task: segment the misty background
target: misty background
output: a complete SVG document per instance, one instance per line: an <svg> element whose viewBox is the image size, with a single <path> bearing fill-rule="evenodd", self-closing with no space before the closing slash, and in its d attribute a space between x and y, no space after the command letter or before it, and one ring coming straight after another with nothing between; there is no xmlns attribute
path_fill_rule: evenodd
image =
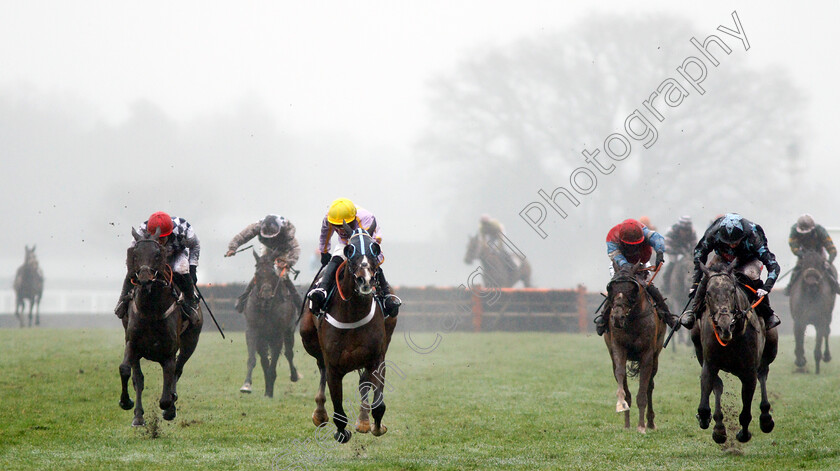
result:
<svg viewBox="0 0 840 471"><path fill-rule="evenodd" d="M663 1L559 5L555 2L427 2L420 6L378 2L255 2L233 6L203 2L149 3L90 2L83 6L54 2L3 3L0 18L0 184L3 224L0 234L0 289L9 290L26 245L36 244L46 289L120 290L130 231L158 209L187 219L195 228L202 247L198 276L201 283L246 282L254 270L250 254L222 258L229 240L245 226L273 212L294 222L302 249L299 284L311 281L320 223L332 199L345 196L376 214L383 231L384 269L393 285L452 286L464 283L474 267L462 263L466 244L484 212L498 218L534 268L533 282L538 287L602 289L608 278L604 236L620 220L647 215L663 234L682 214L691 215L700 234L715 215L733 210L762 225L784 271L793 265L786 238L798 215L810 211L820 224L840 229L834 172L840 167L833 154L838 97L836 62L824 53L840 40L834 21L840 11L838 3L816 2L808 8L773 2L745 6L736 1L678 5ZM667 77L681 79L675 70L687 56L700 56L689 40L703 40L714 33L732 47L732 54L715 53L721 65L709 68L703 96L694 91L657 124L658 140L647 150L635 141L633 151L609 176L599 175L598 187L563 219L549 212L543 240L518 215L542 191L569 185L569 173L584 164L580 151L599 148ZM736 9L751 48L716 30L719 24L733 29L732 11Z"/></svg>

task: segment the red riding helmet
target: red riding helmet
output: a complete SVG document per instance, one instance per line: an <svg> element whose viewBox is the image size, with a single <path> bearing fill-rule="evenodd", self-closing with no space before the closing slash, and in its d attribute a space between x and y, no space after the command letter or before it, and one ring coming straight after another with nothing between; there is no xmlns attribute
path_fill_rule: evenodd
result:
<svg viewBox="0 0 840 471"><path fill-rule="evenodd" d="M149 233L154 234L158 228L160 230L159 237L164 237L170 235L173 230L173 225L172 218L165 212L160 211L154 213L149 217L146 228Z"/></svg>
<svg viewBox="0 0 840 471"><path fill-rule="evenodd" d="M619 231L619 238L622 243L630 245L641 244L644 240L643 227L641 223L633 219L627 219L620 224Z"/></svg>

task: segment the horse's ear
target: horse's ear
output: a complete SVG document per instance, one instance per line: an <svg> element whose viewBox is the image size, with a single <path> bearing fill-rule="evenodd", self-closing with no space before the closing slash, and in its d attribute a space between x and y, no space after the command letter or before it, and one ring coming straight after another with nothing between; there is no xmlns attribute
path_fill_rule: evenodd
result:
<svg viewBox="0 0 840 471"><path fill-rule="evenodd" d="M368 234L372 236L375 232L377 224L376 220L374 218L374 220L370 226L367 230Z"/></svg>
<svg viewBox="0 0 840 471"><path fill-rule="evenodd" d="M136 231L134 227L132 227L131 233L135 241L139 241L141 238L140 234Z"/></svg>
<svg viewBox="0 0 840 471"><path fill-rule="evenodd" d="M157 227L155 231L154 236L155 239L159 239L161 231L161 228L159 227Z"/></svg>
<svg viewBox="0 0 840 471"><path fill-rule="evenodd" d="M346 233L351 233L352 231L352 229L346 221L342 221L342 228L345 232Z"/></svg>
<svg viewBox="0 0 840 471"><path fill-rule="evenodd" d="M35 253L34 252L36 248L36 245L33 245L31 251L31 252Z"/></svg>
<svg viewBox="0 0 840 471"><path fill-rule="evenodd" d="M643 266L641 262L636 262L633 267L633 271L636 272L638 272L642 267Z"/></svg>
<svg viewBox="0 0 840 471"><path fill-rule="evenodd" d="M259 262L260 258L256 251L252 249L252 253L255 259L255 261Z"/></svg>
<svg viewBox="0 0 840 471"><path fill-rule="evenodd" d="M731 274L733 272L737 259L733 259L733 261L729 263L726 267L726 272L727 274Z"/></svg>

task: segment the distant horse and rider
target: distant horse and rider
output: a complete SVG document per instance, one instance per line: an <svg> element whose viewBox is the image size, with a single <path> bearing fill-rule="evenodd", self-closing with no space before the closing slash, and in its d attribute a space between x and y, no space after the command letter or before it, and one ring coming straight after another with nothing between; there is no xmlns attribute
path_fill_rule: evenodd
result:
<svg viewBox="0 0 840 471"><path fill-rule="evenodd" d="M496 220L484 215L481 219L478 233L469 239L464 260L465 264L471 264L474 260L479 259L483 270L484 284L488 286L506 288L514 286L520 280L525 288L531 287L531 267L528 261L524 259L524 255L519 254L517 249L512 249L515 253L511 255L508 245L503 226Z"/></svg>
<svg viewBox="0 0 840 471"><path fill-rule="evenodd" d="M32 327L33 323L33 307L35 314L35 326L40 325L40 302L42 297L44 278L35 253L35 244L31 249L25 245L25 256L24 263L17 270L14 282L14 289L16 297L15 311L15 315L19 321L21 329L25 326L24 322L25 302L29 301L28 327Z"/></svg>

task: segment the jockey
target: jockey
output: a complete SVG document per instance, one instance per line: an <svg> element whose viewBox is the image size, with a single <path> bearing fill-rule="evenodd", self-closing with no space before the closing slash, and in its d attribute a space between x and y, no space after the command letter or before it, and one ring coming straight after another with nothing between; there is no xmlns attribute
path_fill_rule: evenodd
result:
<svg viewBox="0 0 840 471"><path fill-rule="evenodd" d="M173 280L183 294L186 303L183 310L192 324L198 324L198 307L199 299L196 292L195 285L197 278L196 272L200 253L200 243L192 227L185 219L171 216L164 212L154 212L147 221L141 224L138 232L143 238L160 230L159 242L172 249L171 254L167 263L172 268ZM127 273L123 285L119 300L114 312L121 320L125 315L131 298L128 293L132 286L130 281L134 273ZM135 245L136 241L132 240L131 247Z"/></svg>
<svg viewBox="0 0 840 471"><path fill-rule="evenodd" d="M663 275L664 283L664 288L668 293L671 279L671 275L674 268L674 263L682 257L691 255L697 243L697 236L693 228L691 217L686 215L681 217L677 223L672 226L665 236L665 253L669 254L670 262L665 268Z"/></svg>
<svg viewBox="0 0 840 471"><path fill-rule="evenodd" d="M503 257L505 262L511 269L515 269L518 265L505 247L503 239L505 231L504 226L497 220L485 214L480 217L479 237L484 244L496 250Z"/></svg>
<svg viewBox="0 0 840 471"><path fill-rule="evenodd" d="M349 199L339 198L332 202L322 224L319 242L319 249L321 256L322 274L313 287L307 294L307 298L311 300L313 313L318 315L323 311L328 295L334 287L336 271L341 263L345 260L344 249L352 235L353 231L360 227L366 230L376 222L374 215L365 209L356 206ZM378 285L378 295L382 297L385 315L393 317L398 315L398 309L402 302L395 294L385 278L380 265L376 270L375 280ZM374 232L371 236L377 243L381 243L381 226L377 223ZM338 236L339 242L331 251L331 238L334 233ZM384 256L380 253L379 258L380 264L384 261ZM349 231L345 231L345 224L349 227Z"/></svg>
<svg viewBox="0 0 840 471"><path fill-rule="evenodd" d="M657 267L663 263L665 246L663 237L634 219L628 219L610 229L606 239L607 250L611 263L611 274L618 271L624 265L640 263L647 264L655 250L655 262ZM653 299L658 315L669 326L673 328L678 325L678 318L671 313L660 292L651 282L646 286L646 290ZM596 332L601 336L607 329L609 314L609 304L607 303L602 314L595 318Z"/></svg>
<svg viewBox="0 0 840 471"><path fill-rule="evenodd" d="M812 216L806 213L799 217L796 223L791 228L789 239L789 245L792 252L795 256L800 257L803 250L807 250L816 251L824 254L827 253L828 257L825 268L832 282L835 292L840 293L840 286L837 281L837 270L832 264L837 255L837 251L830 236L826 230L822 225L816 224ZM798 262L794 267L792 273L791 280L784 292L789 295L790 288L798 278L800 267Z"/></svg>
<svg viewBox="0 0 840 471"><path fill-rule="evenodd" d="M291 222L280 216L270 214L262 219L249 225L233 238L230 242L225 257L230 257L236 254L238 248L255 237L262 243L265 248L277 254L277 258L275 262L275 270L282 278L285 287L294 304L300 306L302 301L292 281L287 275L283 275L283 269L293 267L300 257L300 245L295 237L296 229ZM246 288L245 292L239 296L234 308L240 313L244 311L245 303L256 283L253 277Z"/></svg>
<svg viewBox="0 0 840 471"><path fill-rule="evenodd" d="M697 245L694 252L694 282L689 295L695 294L693 309L686 311L681 320L682 325L690 329L694 324L696 317L700 317L703 311L706 283L700 283L703 276L700 266L707 263L707 259L711 251L715 252L707 265L719 262L730 263L736 259L735 271L746 278L745 283L756 291L752 299L765 298L755 308L756 313L765 319L765 329L769 330L781 323L769 304L769 294L779 274L780 268L773 253L769 251L763 229L758 225L734 213L728 213L713 222ZM766 282L762 282L760 276L763 266L769 270Z"/></svg>

